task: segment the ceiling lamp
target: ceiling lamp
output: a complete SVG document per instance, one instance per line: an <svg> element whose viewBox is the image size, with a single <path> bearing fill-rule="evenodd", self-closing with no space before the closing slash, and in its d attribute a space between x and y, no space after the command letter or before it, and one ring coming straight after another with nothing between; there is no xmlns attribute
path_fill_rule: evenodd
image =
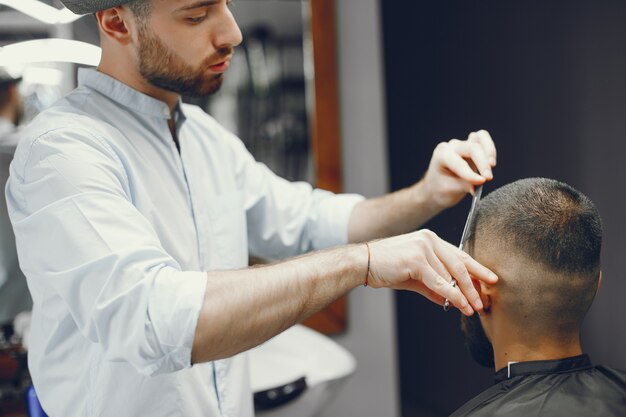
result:
<svg viewBox="0 0 626 417"><path fill-rule="evenodd" d="M59 9L36 0L0 0L0 5L5 5L44 23L52 25L59 24L65 24L70 23L82 17L81 15L76 15L67 8Z"/></svg>
<svg viewBox="0 0 626 417"><path fill-rule="evenodd" d="M95 66L99 64L101 56L101 49L94 45L79 41L63 39L40 39L20 42L8 45L0 49L0 66L24 65L24 64L48 62L64 62Z"/></svg>

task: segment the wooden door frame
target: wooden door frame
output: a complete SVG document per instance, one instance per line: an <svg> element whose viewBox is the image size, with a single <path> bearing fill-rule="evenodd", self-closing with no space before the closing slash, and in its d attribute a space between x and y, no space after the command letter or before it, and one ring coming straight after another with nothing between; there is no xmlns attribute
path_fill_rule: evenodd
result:
<svg viewBox="0 0 626 417"><path fill-rule="evenodd" d="M310 0L310 28L312 40L314 75L314 103L311 123L312 151L316 182L317 187L337 193L342 192L340 119L338 81L338 63L336 25L336 0ZM304 324L325 334L337 334L345 332L347 327L347 297L344 296L305 321Z"/></svg>

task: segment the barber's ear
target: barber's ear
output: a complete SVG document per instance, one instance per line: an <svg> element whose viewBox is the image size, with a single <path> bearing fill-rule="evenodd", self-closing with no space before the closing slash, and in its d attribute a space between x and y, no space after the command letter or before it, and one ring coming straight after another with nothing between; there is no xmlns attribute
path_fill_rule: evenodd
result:
<svg viewBox="0 0 626 417"><path fill-rule="evenodd" d="M130 33L130 29L128 24L130 19L130 15L127 9L119 7L112 8L97 12L96 17L100 28L104 35L111 39L124 45L129 44L132 40Z"/></svg>

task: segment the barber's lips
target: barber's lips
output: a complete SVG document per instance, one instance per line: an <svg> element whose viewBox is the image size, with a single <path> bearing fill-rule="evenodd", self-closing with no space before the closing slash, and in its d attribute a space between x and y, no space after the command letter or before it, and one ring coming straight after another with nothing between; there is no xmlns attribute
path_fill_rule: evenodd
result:
<svg viewBox="0 0 626 417"><path fill-rule="evenodd" d="M221 73L225 72L228 68L230 64L230 60L226 60L211 66L208 68L213 72L217 73Z"/></svg>

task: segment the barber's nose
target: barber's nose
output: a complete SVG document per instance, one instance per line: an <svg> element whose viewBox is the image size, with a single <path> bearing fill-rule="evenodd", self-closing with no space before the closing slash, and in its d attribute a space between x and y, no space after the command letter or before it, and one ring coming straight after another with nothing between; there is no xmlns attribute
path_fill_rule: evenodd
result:
<svg viewBox="0 0 626 417"><path fill-rule="evenodd" d="M243 38L241 31L232 13L226 5L223 10L219 25L215 33L214 43L217 48L234 47L238 45L242 42Z"/></svg>

